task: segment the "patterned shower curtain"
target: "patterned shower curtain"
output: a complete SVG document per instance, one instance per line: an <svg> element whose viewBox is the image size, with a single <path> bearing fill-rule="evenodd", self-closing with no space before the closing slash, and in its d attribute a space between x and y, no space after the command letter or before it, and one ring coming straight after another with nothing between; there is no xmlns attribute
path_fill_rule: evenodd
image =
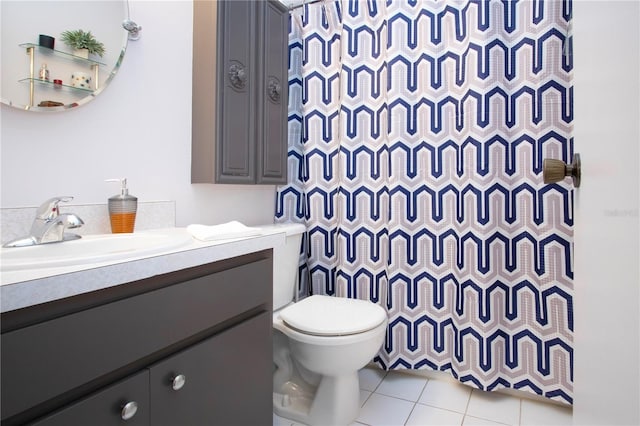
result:
<svg viewBox="0 0 640 426"><path fill-rule="evenodd" d="M573 152L572 119L571 1L514 1L338 0L309 4L290 12L290 47L289 184L278 189L276 222L305 222L308 231L304 241L301 293L368 299L386 308L389 320L386 342L374 361L383 369L429 369L446 371L462 382L483 390L506 388L520 389L572 404L573 372L573 314L572 309L573 192L568 182L543 185L542 159L555 157L570 163Z"/></svg>

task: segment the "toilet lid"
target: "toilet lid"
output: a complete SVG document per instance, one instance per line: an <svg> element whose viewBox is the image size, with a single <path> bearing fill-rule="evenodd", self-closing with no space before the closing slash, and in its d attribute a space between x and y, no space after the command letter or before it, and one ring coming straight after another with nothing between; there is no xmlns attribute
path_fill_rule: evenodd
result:
<svg viewBox="0 0 640 426"><path fill-rule="evenodd" d="M386 320L386 313L381 307L374 303L362 300L319 295L312 295L282 310L280 314L281 319L289 326L307 334L334 336L354 334L364 332L374 328Z"/></svg>

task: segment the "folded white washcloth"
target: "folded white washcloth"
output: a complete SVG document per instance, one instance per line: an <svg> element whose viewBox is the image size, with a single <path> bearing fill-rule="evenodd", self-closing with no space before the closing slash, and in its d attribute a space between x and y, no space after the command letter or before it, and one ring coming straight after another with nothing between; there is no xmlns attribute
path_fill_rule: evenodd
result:
<svg viewBox="0 0 640 426"><path fill-rule="evenodd" d="M231 222L210 226L197 224L187 225L187 231L195 238L202 241L209 241L227 239L237 238L260 235L262 231L258 228L248 227L237 221L231 221Z"/></svg>

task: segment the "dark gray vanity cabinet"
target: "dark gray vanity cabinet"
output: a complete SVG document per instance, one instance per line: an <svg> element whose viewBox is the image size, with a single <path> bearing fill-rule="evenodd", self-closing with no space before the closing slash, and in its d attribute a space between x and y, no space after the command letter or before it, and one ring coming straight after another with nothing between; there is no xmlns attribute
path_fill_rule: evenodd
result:
<svg viewBox="0 0 640 426"><path fill-rule="evenodd" d="M271 267L271 251L265 251L151 278L48 304L2 314L2 425L33 424L38 426L135 424L146 425L252 425L272 423L272 416Z"/></svg>
<svg viewBox="0 0 640 426"><path fill-rule="evenodd" d="M194 1L192 139L192 183L282 184L287 182L287 141L288 73L287 55L288 35L288 12L279 1L271 0Z"/></svg>

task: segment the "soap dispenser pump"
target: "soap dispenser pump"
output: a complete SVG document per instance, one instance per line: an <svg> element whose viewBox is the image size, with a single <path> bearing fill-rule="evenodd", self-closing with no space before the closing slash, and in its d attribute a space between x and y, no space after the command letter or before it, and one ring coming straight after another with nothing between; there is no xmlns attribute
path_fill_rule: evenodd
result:
<svg viewBox="0 0 640 426"><path fill-rule="evenodd" d="M120 182L121 186L121 193L113 196L108 199L108 208L110 219L112 233L132 233L134 230L137 208L137 198L129 194L127 186L127 180L125 177L120 179L107 179L106 182Z"/></svg>

